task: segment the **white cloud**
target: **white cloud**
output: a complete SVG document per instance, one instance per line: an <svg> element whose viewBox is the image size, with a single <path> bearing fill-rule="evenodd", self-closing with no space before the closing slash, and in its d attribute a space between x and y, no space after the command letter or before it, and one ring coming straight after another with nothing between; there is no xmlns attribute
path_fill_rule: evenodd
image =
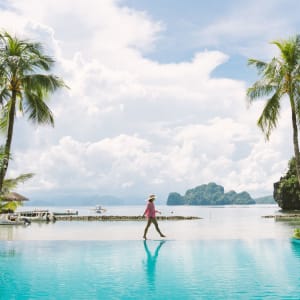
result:
<svg viewBox="0 0 300 300"><path fill-rule="evenodd" d="M276 49L268 43L274 40L287 37L287 36L296 34L295 26L291 25L299 18L295 15L292 15L292 10L297 11L299 8L299 3L293 0L285 1L280 0L260 1L256 0L247 3L241 2L233 7L227 15L226 14L214 20L204 28L200 28L196 34L203 47L204 46L222 47L233 52L248 57L255 57L259 56L268 57L275 54ZM285 14L281 13L283 9L287 10Z"/></svg>
<svg viewBox="0 0 300 300"><path fill-rule="evenodd" d="M151 51L163 26L161 22L154 21L145 13L120 7L118 1L87 1L62 0L58 6L54 1L24 0L11 2L17 11L0 12L0 25L5 27L9 18L16 18L15 31L46 43L47 47L57 60L56 73L63 77L71 89L55 94L50 104L55 114L56 128L33 128L24 121L18 121L15 133L14 156L10 171L11 176L26 172L35 172L37 176L22 188L29 193L35 191L94 191L103 194L143 195L149 191L155 191L163 196L172 191L182 192L196 185L213 181L224 185L226 189L248 190L254 194L272 193L272 181L279 178L291 153L286 150L285 138L290 129L288 122L289 118L285 109L282 125L266 145L255 123L262 104L255 105L248 111L246 107L244 82L223 78L212 78L211 72L229 57L220 51L197 52L191 61L169 64L160 64L143 57L144 51Z"/></svg>

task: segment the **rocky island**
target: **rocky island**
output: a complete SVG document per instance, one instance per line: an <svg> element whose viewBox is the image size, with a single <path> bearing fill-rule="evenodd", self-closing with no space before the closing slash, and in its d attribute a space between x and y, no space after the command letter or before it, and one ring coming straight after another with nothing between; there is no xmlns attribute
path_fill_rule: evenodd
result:
<svg viewBox="0 0 300 300"><path fill-rule="evenodd" d="M224 191L224 187L213 182L208 184L203 184L192 189L187 190L184 196L180 195L179 193L175 192L170 193L167 200L167 205L235 205L233 204L240 205L256 204L255 200L251 197L249 193L244 191L245 192L238 193L232 190L226 193Z"/></svg>

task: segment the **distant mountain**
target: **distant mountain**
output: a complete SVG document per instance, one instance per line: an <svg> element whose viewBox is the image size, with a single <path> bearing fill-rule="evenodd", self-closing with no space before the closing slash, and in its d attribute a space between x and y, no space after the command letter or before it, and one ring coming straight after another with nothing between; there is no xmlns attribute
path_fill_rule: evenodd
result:
<svg viewBox="0 0 300 300"><path fill-rule="evenodd" d="M192 189L186 191L185 195L183 196L178 193L174 192L170 193L167 200L167 205L223 205L236 204L240 205L245 204L255 204L254 200L249 193L245 192L237 193L234 191L224 193L224 187L215 183L210 183L198 186Z"/></svg>
<svg viewBox="0 0 300 300"><path fill-rule="evenodd" d="M122 205L123 201L120 199L115 197L109 196L70 196L72 195L65 196L61 196L57 195L59 196L45 197L39 197L35 196L31 198L31 199L28 203L28 205L33 206L39 205L40 206L76 206L95 205L99 204L108 205L108 204L113 205Z"/></svg>
<svg viewBox="0 0 300 300"><path fill-rule="evenodd" d="M274 204L278 203L274 200L273 196L265 196L263 197L256 198L254 199L256 203L257 204Z"/></svg>
<svg viewBox="0 0 300 300"><path fill-rule="evenodd" d="M134 197L120 198L108 195L44 195L42 196L36 195L30 197L30 201L26 202L25 205L34 206L83 206L108 205L134 205L145 204L143 197Z"/></svg>

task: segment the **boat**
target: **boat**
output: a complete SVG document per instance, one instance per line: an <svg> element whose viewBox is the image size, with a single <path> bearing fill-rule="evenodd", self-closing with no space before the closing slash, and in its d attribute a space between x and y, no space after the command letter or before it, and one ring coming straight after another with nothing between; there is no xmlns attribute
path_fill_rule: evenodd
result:
<svg viewBox="0 0 300 300"><path fill-rule="evenodd" d="M96 205L95 208L91 209L93 210L97 213L101 213L106 211L107 210L101 207L103 206L99 205Z"/></svg>
<svg viewBox="0 0 300 300"><path fill-rule="evenodd" d="M3 214L1 215L0 216L0 225L28 225L32 222L26 218L19 217L18 215L14 214Z"/></svg>
<svg viewBox="0 0 300 300"><path fill-rule="evenodd" d="M53 215L56 216L67 216L78 215L78 210L71 209L67 209L63 212L53 212Z"/></svg>
<svg viewBox="0 0 300 300"><path fill-rule="evenodd" d="M56 221L56 219L53 213L49 212L49 210L34 210L30 211L22 211L15 213L17 214L19 218L26 218L27 220L34 221L43 221L47 222L52 221Z"/></svg>

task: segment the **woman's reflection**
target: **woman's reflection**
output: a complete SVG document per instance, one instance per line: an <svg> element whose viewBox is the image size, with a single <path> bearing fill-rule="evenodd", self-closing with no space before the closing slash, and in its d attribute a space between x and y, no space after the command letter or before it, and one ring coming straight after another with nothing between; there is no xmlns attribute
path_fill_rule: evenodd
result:
<svg viewBox="0 0 300 300"><path fill-rule="evenodd" d="M146 268L146 272L149 285L151 285L153 288L155 284L155 274L156 264L159 252L159 251L162 246L166 241L164 240L160 241L155 250L153 256L149 249L147 240L144 240L144 248L147 255Z"/></svg>

